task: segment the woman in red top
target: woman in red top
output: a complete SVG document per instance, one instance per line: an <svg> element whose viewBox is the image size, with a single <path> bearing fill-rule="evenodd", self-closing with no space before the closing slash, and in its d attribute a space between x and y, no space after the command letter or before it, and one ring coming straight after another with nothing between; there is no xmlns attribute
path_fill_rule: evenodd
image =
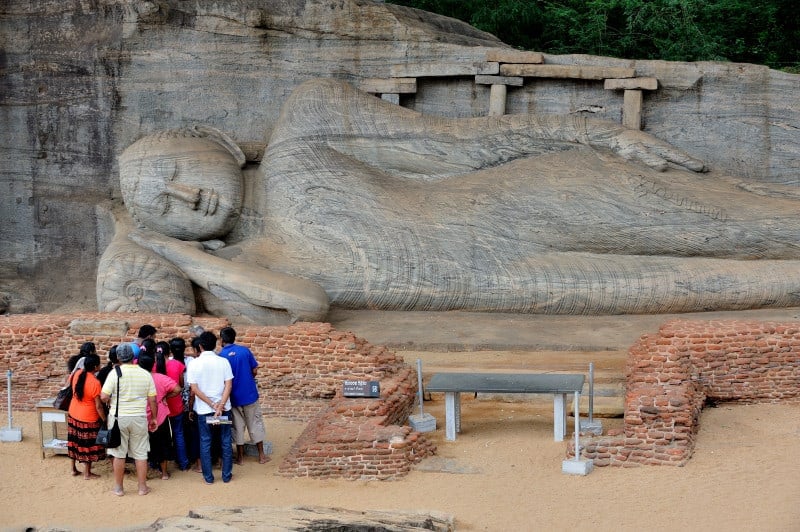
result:
<svg viewBox="0 0 800 532"><path fill-rule="evenodd" d="M166 375L165 354L163 344L160 351L156 346L156 360L146 352L141 353L138 362L139 366L151 373L156 389L156 400L159 405L156 422L158 428L149 434L150 451L148 453L148 459L151 468L160 469L162 481L170 478L167 468L167 462L170 457L172 446L172 440L170 425L167 421L169 414L168 402L171 398L180 396L181 389L177 383ZM148 406L148 419L152 418L152 413Z"/></svg>
<svg viewBox="0 0 800 532"><path fill-rule="evenodd" d="M90 471L92 463L106 458L106 452L104 447L95 443L96 436L101 426L105 423L106 415L103 403L100 399L101 384L94 374L100 365L100 358L95 353L85 356L83 368L74 372L70 378L73 389L73 396L68 413L68 454L72 460L72 474L77 477L80 473L75 466L76 461L86 463L83 475L86 480L100 477Z"/></svg>

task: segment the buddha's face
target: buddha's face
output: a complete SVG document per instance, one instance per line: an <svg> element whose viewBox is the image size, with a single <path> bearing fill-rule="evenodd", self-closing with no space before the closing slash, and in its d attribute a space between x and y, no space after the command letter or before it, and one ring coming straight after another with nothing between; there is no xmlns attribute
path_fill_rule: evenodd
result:
<svg viewBox="0 0 800 532"><path fill-rule="evenodd" d="M241 170L231 153L221 145L211 140L194 137L150 138L146 137L130 146L120 157L120 182L125 205L134 218L149 228L163 234L184 240L205 240L222 237L234 227L241 211L243 188Z"/></svg>

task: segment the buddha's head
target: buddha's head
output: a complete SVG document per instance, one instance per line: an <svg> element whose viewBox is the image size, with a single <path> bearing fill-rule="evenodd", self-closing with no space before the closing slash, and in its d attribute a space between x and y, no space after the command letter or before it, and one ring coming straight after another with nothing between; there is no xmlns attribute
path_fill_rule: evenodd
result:
<svg viewBox="0 0 800 532"><path fill-rule="evenodd" d="M243 153L234 142L221 132L209 127L196 127L164 131L141 138L126 149L119 158L120 184L124 203L134 219L148 228L166 235L183 240L205 240L222 237L233 228L241 212L243 189L242 167L246 161Z"/></svg>

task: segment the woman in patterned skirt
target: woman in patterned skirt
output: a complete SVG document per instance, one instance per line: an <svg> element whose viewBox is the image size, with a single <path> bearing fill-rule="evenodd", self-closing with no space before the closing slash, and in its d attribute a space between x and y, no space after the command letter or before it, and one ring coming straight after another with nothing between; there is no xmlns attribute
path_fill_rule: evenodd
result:
<svg viewBox="0 0 800 532"><path fill-rule="evenodd" d="M72 375L73 396L68 413L68 454L72 461L72 476L81 474L75 466L75 461L85 463L83 477L87 480L100 477L90 471L92 463L104 459L107 455L104 447L95 443L96 437L101 426L105 423L106 417L104 406L100 398L101 384L94 374L100 364L100 359L98 355L92 354L85 357L83 367Z"/></svg>

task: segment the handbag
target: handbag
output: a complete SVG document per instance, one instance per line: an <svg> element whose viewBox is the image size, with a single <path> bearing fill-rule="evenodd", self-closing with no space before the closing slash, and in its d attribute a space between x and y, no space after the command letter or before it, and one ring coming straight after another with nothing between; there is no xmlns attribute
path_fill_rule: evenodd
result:
<svg viewBox="0 0 800 532"><path fill-rule="evenodd" d="M100 429L96 438L96 444L101 445L107 448L117 448L121 443L121 436L118 421L115 419L113 426L109 430L108 428Z"/></svg>
<svg viewBox="0 0 800 532"><path fill-rule="evenodd" d="M68 385L61 389L59 391L56 397L53 402L53 407L64 411L68 411L73 395L72 380L72 376L71 374Z"/></svg>
<svg viewBox="0 0 800 532"><path fill-rule="evenodd" d="M121 377L121 371L118 365L115 367L118 378L117 387L117 399L116 403L114 425L110 428L103 428L99 430L96 439L96 444L101 445L107 448L115 448L120 446L121 442L121 436L118 422L119 400L119 380Z"/></svg>

